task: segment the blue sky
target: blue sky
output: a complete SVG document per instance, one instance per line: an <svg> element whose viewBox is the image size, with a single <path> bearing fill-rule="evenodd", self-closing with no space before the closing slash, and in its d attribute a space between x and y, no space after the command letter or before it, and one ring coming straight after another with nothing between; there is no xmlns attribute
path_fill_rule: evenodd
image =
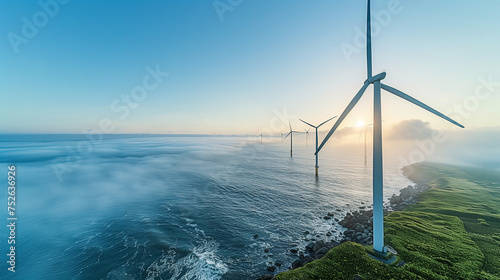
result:
<svg viewBox="0 0 500 280"><path fill-rule="evenodd" d="M0 35L0 58L2 62L0 85L1 109L0 133L77 133L98 128L104 119L111 133L185 133L252 134L262 129L277 132L285 127L279 117L288 116L297 127L299 117L316 124L331 116L340 114L366 78L366 62L363 48L356 44L357 30L365 31L366 1L226 1L70 1L64 4L55 1L41 0L49 5L51 16L38 1L0 1ZM500 72L499 39L498 34L500 2L492 0L477 1L441 1L377 0L372 2L372 12L382 16L376 22L381 28L373 39L374 72L387 71L386 83L395 87L462 122L467 127L500 127ZM454 129L450 124L388 93L382 93L384 126L408 119L419 119L430 122L433 128ZM357 119L371 120L372 92L369 88L345 125L355 125ZM121 99L143 85L144 79L155 86L130 107ZM148 78L148 67L169 75L158 80ZM23 33L27 21L38 28L27 37ZM221 3L231 9L219 14L213 3ZM353 48L360 53L345 55L345 45ZM123 106L128 107L128 114L124 114Z"/></svg>

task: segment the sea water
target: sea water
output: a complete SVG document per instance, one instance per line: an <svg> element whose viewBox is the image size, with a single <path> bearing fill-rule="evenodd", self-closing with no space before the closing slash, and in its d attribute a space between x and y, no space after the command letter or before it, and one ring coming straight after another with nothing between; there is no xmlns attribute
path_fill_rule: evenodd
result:
<svg viewBox="0 0 500 280"><path fill-rule="evenodd" d="M326 145L320 154L319 178L314 177L314 144L294 137L294 155L290 157L290 142L267 138L262 145L256 137L172 136L116 136L90 141L83 136L67 135L26 135L22 136L2 136L0 144L1 178L4 187L0 199L4 204L2 217L7 225L7 165L16 164L16 273L8 271L8 227L0 229L0 279L239 279L253 279L267 272L266 267L277 262L282 264L275 273L286 270L296 258L288 251L292 248L305 248L306 238L337 239L342 230L334 220L322 219L330 211L339 219L349 211L355 211L364 206L369 209L372 197L370 148L366 166L363 143ZM389 159L384 164L384 195L386 199L412 182L403 176L397 162ZM329 230L337 230L331 237L324 236Z"/></svg>

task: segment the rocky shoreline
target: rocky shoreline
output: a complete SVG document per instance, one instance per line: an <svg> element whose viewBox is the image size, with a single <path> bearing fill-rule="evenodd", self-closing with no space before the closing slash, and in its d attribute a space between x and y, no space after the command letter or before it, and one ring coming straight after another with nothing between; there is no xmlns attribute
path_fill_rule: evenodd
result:
<svg viewBox="0 0 500 280"><path fill-rule="evenodd" d="M359 243L363 245L371 245L373 232L373 210L366 210L372 206L360 206L358 211L347 212L341 220L335 218L334 212L329 212L322 218L328 220L333 219L341 226L346 229L336 241L325 241L321 236L316 235L317 238L308 239L309 231L304 231L304 241L312 241L304 248L292 248L288 251L297 258L288 269L293 269L298 268L323 257L330 249L339 245L344 242L350 241ZM389 198L389 205L384 206L384 216L394 211L401 211L410 205L417 202L417 194L428 188L428 184L422 184L416 183L413 185L409 185L405 188L401 189L399 195L394 195ZM326 233L326 237L330 237L333 233L337 233L336 223L333 223L331 230ZM273 279L274 275L270 274L259 276L258 280L269 280ZM272 274L277 268L276 264L266 268ZM340 213L340 208L335 210Z"/></svg>

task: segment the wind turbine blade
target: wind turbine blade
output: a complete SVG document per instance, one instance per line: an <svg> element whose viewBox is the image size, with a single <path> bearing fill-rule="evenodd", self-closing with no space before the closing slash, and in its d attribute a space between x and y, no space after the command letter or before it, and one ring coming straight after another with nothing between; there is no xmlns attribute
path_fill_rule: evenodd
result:
<svg viewBox="0 0 500 280"><path fill-rule="evenodd" d="M372 58L371 39L371 17L370 4L370 0L368 0L367 9L367 31L366 29L367 37L366 44L367 44L366 48L367 54L367 72L368 78L372 78Z"/></svg>
<svg viewBox="0 0 500 280"><path fill-rule="evenodd" d="M282 139L286 139L292 132L290 132Z"/></svg>
<svg viewBox="0 0 500 280"><path fill-rule="evenodd" d="M308 125L312 127L317 128L315 126L301 119L299 119L299 120Z"/></svg>
<svg viewBox="0 0 500 280"><path fill-rule="evenodd" d="M337 117L338 116L335 116L325 121L316 127L318 128L329 121Z"/></svg>
<svg viewBox="0 0 500 280"><path fill-rule="evenodd" d="M391 93L412 103L436 115L458 126L462 128L464 128L465 127L452 119L434 109L427 105L404 93L396 89L384 84L381 84L382 89L383 89Z"/></svg>
<svg viewBox="0 0 500 280"><path fill-rule="evenodd" d="M349 113L352 109L357 103L362 96L366 89L369 85L369 83L365 83L355 96L348 105L344 111L338 119L334 125L320 145L316 151L315 155L319 152L329 139L334 132Z"/></svg>

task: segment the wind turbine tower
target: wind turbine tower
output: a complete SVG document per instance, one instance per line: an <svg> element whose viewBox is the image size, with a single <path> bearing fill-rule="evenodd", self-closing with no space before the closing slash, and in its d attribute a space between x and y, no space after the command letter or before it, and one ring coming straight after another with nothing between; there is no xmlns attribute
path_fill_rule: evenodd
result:
<svg viewBox="0 0 500 280"><path fill-rule="evenodd" d="M322 148L352 109L358 102L369 85L373 83L374 91L373 124L373 249L378 252L383 253L387 251L384 245L383 220L383 171L382 148L382 128L381 105L381 88L432 113L464 129L464 126L425 104L410 96L396 89L381 82L386 76L385 71L374 76L372 74L371 26L370 0L368 0L367 7L367 37L366 44L367 66L367 78L361 88L338 119L321 144L316 151L316 155Z"/></svg>
<svg viewBox="0 0 500 280"><path fill-rule="evenodd" d="M314 128L315 128L316 146L316 151L318 148L318 128L322 126L324 124L333 119L337 117L338 116L335 116L323 122L317 126L315 126L301 119L299 119L299 120L308 125ZM316 159L315 172L315 176L318 176L318 171L319 167L318 160L318 153L315 153Z"/></svg>

